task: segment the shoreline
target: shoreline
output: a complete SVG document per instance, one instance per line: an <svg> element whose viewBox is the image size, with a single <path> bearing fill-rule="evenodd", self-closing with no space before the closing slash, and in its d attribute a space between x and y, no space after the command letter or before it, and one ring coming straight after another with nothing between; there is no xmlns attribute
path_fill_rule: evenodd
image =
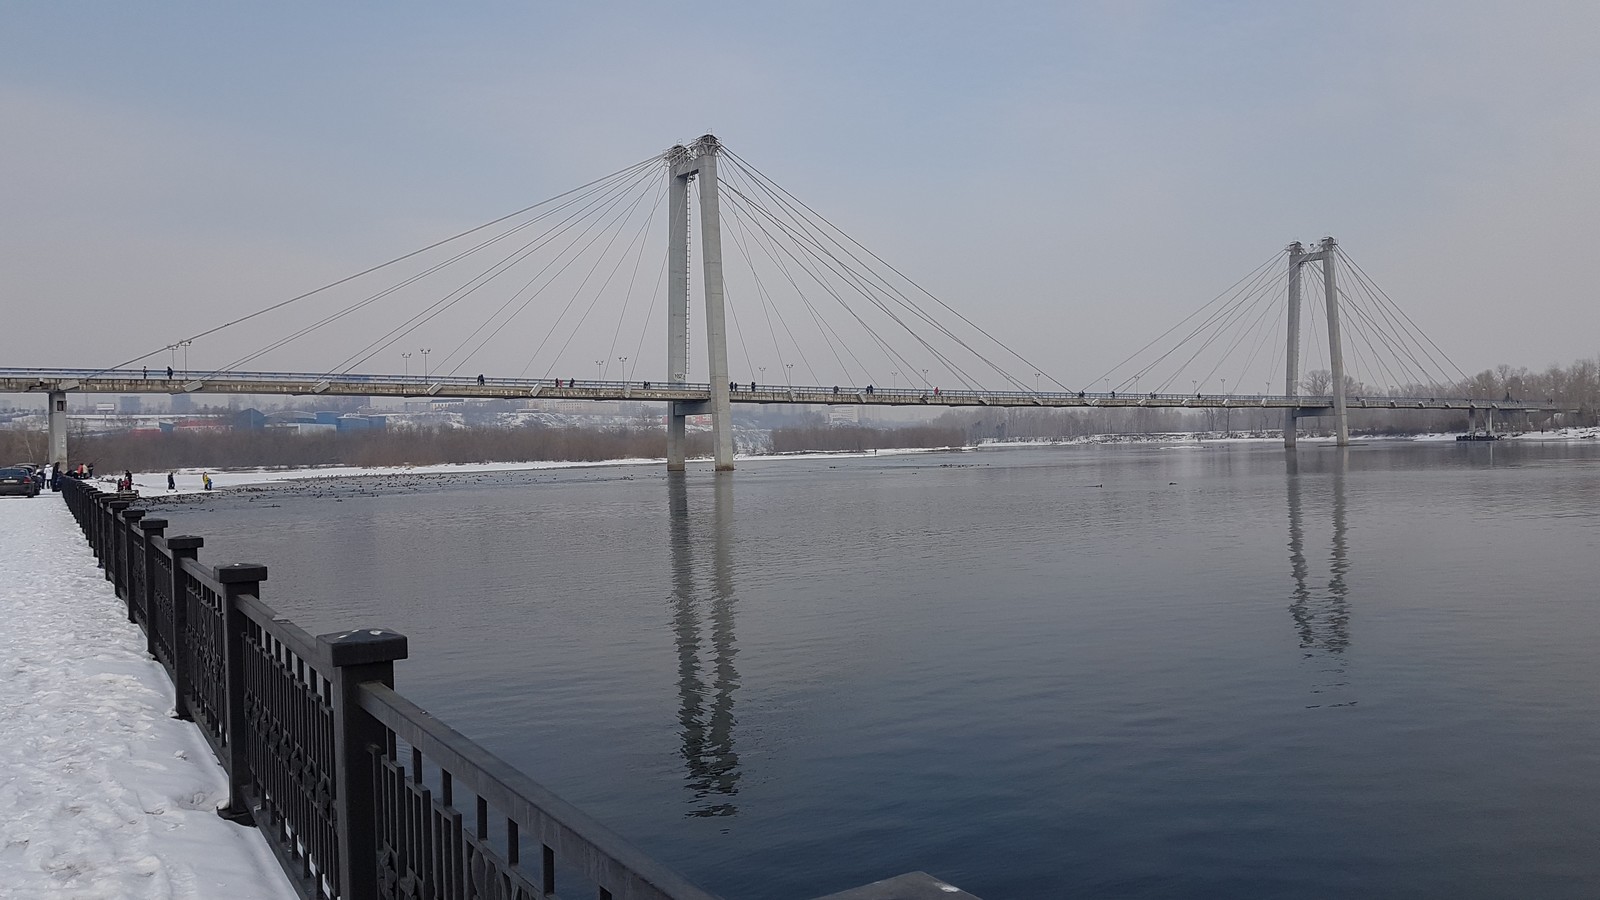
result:
<svg viewBox="0 0 1600 900"><path fill-rule="evenodd" d="M229 488L294 481L313 482L329 479L423 475L450 475L663 465L665 458L624 458L615 460L446 463L411 466L368 466L260 467L241 469L211 469L194 467L175 470L176 490L167 491L165 472L134 473L134 488L150 498L203 493L202 474L211 474L214 492ZM842 459L934 453L974 452L1022 448L1123 445L1182 446L1196 447L1219 444L1280 444L1281 436L1179 432L1147 434L1100 434L1068 439L1000 440L960 447L914 448L883 448L861 451L814 451L737 455L736 461L747 464L799 460ZM1570 442L1600 439L1600 427L1564 428L1557 431L1507 434L1502 440L1512 442ZM1454 443L1455 433L1361 437L1360 443L1386 442ZM1332 436L1304 436L1299 442L1311 444L1333 444ZM107 473L92 480L103 489L115 480L116 473ZM710 462L696 459L691 466Z"/></svg>

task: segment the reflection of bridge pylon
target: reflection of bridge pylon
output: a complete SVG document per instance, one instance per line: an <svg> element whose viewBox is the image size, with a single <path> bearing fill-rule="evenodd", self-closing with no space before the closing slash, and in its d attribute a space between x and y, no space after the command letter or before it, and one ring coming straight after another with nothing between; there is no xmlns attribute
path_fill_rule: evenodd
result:
<svg viewBox="0 0 1600 900"><path fill-rule="evenodd" d="M687 815L694 817L713 817L737 815L737 806L730 800L737 795L740 773L733 738L733 695L740 681L733 661L736 655L731 554L732 518L732 483L730 474L717 475L714 483L711 596L709 606L709 641L712 659L709 674L702 659L705 626L701 616L702 604L696 590L693 547L697 544L692 532L686 483L682 474L668 475L669 524L673 582L673 628L678 658L679 715L682 757L687 768L687 784L697 804Z"/></svg>
<svg viewBox="0 0 1600 900"><path fill-rule="evenodd" d="M1299 638L1299 645L1308 659L1324 656L1334 665L1334 673L1342 677L1346 671L1342 653L1350 646L1350 610L1347 579L1349 564L1345 480L1347 453L1340 450L1333 470L1331 514L1332 530L1328 580L1325 591L1314 591L1310 581L1309 566L1305 551L1305 526L1302 495L1302 478L1297 457L1288 456L1287 493L1290 562L1294 584L1290 609Z"/></svg>

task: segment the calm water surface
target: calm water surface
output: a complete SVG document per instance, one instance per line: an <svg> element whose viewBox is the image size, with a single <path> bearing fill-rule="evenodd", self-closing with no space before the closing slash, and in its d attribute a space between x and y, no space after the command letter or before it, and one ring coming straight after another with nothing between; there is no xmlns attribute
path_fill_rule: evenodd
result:
<svg viewBox="0 0 1600 900"><path fill-rule="evenodd" d="M1452 443L1301 449L1295 465L1269 446L1073 447L848 459L745 462L731 477L700 469L674 479L651 467L366 480L221 497L167 511L176 532L206 535L205 561L267 563L266 600L314 632L377 624L407 633L413 657L397 666L401 691L712 891L734 898L806 898L921 868L985 897L1318 898L1335 897L1592 898L1600 894L1600 513L1600 453L1588 446L1463 446Z"/></svg>

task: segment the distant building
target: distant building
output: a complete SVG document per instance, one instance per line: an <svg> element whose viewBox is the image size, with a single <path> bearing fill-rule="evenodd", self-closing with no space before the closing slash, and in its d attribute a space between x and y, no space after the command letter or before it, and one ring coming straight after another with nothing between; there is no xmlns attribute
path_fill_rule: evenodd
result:
<svg viewBox="0 0 1600 900"><path fill-rule="evenodd" d="M264 428L267 423L267 417L254 407L241 410L234 414L232 418L232 422L234 430L258 430Z"/></svg>
<svg viewBox="0 0 1600 900"><path fill-rule="evenodd" d="M141 397L137 395L129 395L127 396L120 396L118 400L118 411L123 414L128 415L139 415L142 411Z"/></svg>
<svg viewBox="0 0 1600 900"><path fill-rule="evenodd" d="M193 398L190 394L184 393L171 395L171 411L176 414L182 414L192 412L194 408Z"/></svg>
<svg viewBox="0 0 1600 900"><path fill-rule="evenodd" d="M834 406L828 408L828 421L830 426L843 425L856 425L860 423L860 406Z"/></svg>

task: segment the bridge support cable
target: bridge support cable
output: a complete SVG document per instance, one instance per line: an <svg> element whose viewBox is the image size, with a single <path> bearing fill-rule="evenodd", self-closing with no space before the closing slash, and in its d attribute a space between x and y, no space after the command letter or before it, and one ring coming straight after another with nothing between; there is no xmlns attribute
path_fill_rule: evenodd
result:
<svg viewBox="0 0 1600 900"><path fill-rule="evenodd" d="M1256 285L1243 292L1235 302L1219 310L1174 348L1136 371L1134 378L1141 378L1150 373L1194 338L1196 344L1187 357L1175 367L1165 383L1169 384L1180 377L1204 355L1225 338L1228 342L1222 350L1214 355L1215 360L1197 380L1203 384L1214 378L1249 334L1248 328L1239 327L1241 322L1261 320L1270 308L1273 286L1269 278L1262 277ZM1242 389L1242 382L1235 381L1235 394ZM1118 386L1126 387L1127 378ZM1249 317L1255 312L1255 320Z"/></svg>
<svg viewBox="0 0 1600 900"><path fill-rule="evenodd" d="M736 226L731 232L750 272L767 318L768 328L779 366L787 372L789 366L783 347L770 320L775 316L794 355L811 375L812 382L816 383L818 379L812 366L782 309L767 289L754 260L748 252L748 238L752 229L759 227L759 223L751 223L741 208L739 193L730 181L725 179L724 185L728 199L728 221ZM756 243L775 263L775 267L793 284L793 278L783 266L777 263L770 246L771 236L763 232L766 242L757 239ZM804 294L796 288L796 293L802 304L811 314L814 325L817 320L816 312Z"/></svg>
<svg viewBox="0 0 1600 900"><path fill-rule="evenodd" d="M798 217L803 209L807 219L819 223L818 234L828 235L828 241L876 276L889 295L935 327L958 344L991 367L1010 383L1025 391L1030 389L1023 381L990 361L964 340L955 335L941 320L925 311L886 277L867 266L855 250L880 265L912 290L930 300L946 313L1011 357L1038 373L1048 375L1045 368L1024 357L876 254L732 151L728 154L778 203ZM1053 376L1048 376L1052 384L1065 391L1068 387Z"/></svg>
<svg viewBox="0 0 1600 900"><path fill-rule="evenodd" d="M954 364L953 358L947 353L936 350L928 339L911 326L890 307L897 306L913 317L927 324L946 339L987 366L1019 390L1032 390L1023 381L989 359L936 316L923 309L885 275L866 263L850 246L861 246L802 203L790 202L793 197L749 166L740 170L762 195L772 201L771 207L755 195L757 191L742 191L739 195L755 213L764 218L819 265L807 272L824 284L817 271L831 272L845 288L861 296L948 367ZM829 290L854 318L860 317L844 300L837 287ZM950 372L976 388L976 381L954 366ZM972 326L1003 350L1014 355L1014 351ZM918 368L905 358L896 362L914 373ZM890 272L898 272L876 257L871 257ZM851 242L846 244L833 237L835 233ZM901 275L906 285L921 290ZM875 341L883 341L882 335L874 333Z"/></svg>
<svg viewBox="0 0 1600 900"><path fill-rule="evenodd" d="M634 190L613 195L594 214L572 222L568 227L575 227L578 221L587 221L586 225L517 288L476 328L453 348L441 363L441 368L457 356L488 327L494 326L487 335L456 361L455 365L443 374L453 375L511 323L602 235L609 234L614 242L617 225L635 213L648 192L639 189L648 183L648 170L639 182L629 186ZM505 311L521 298L521 302L511 314L505 316ZM518 257L516 263L530 257L531 252ZM551 326L551 332L560 324L559 317ZM532 287L542 279L547 279L536 290ZM564 258L568 262L557 267ZM590 238L580 246L586 236Z"/></svg>
<svg viewBox="0 0 1600 900"><path fill-rule="evenodd" d="M663 254L661 266L658 271L658 277L651 294L651 303L647 310L640 330L640 334L636 349L630 359L634 361L634 365L628 371L624 378L631 381L643 356L645 342L654 319L655 310L662 300L664 283L668 267L668 259Z"/></svg>
<svg viewBox="0 0 1600 900"><path fill-rule="evenodd" d="M202 330L177 341L91 373L91 377L130 366L172 349L204 338L315 296L487 229L522 216L547 205L650 166L658 160L658 155L624 167L612 173L518 210L465 230L313 289L261 308L250 313Z"/></svg>
<svg viewBox="0 0 1600 900"><path fill-rule="evenodd" d="M1090 388L1103 382L1109 387L1110 379L1131 366L1154 348L1164 345L1168 338L1198 317L1206 316L1184 336L1171 344L1156 359L1162 360L1171 355L1190 340L1213 327L1219 317L1228 315L1237 304L1245 303L1260 290L1284 254L1279 251L1202 306L1165 330L1147 343L1088 383ZM1118 382L1118 390L1131 380L1130 375ZM1134 367L1141 372L1156 363Z"/></svg>
<svg viewBox="0 0 1600 900"><path fill-rule="evenodd" d="M728 206L729 215L726 221L735 226L729 231L749 271L780 369L786 370L786 362L782 346L771 320L775 314L797 353L800 348L765 282L749 251L751 226L746 221L735 198L735 192L730 185L728 193L731 202ZM830 341L830 347L846 376L850 377L849 369L838 356L837 351ZM812 383L820 383L809 362L802 353L801 360L812 373ZM747 364L753 374L758 370L746 347ZM758 242L758 247L766 251L771 259L771 251ZM788 273L779 266L780 271L788 277ZM730 302L730 310L737 308Z"/></svg>
<svg viewBox="0 0 1600 900"><path fill-rule="evenodd" d="M414 284L511 237L563 211L578 206L577 210L493 264L480 278L489 273L498 274L561 233L570 223L587 215L619 185L627 185L627 181L620 178L604 180L579 193L567 192L567 201L478 244L456 253L450 257L272 342L212 373L210 378L233 370L267 353L389 297ZM461 297L453 292L405 323L328 370L325 374L331 377L350 370L394 342L383 343L391 336L396 340L413 329L404 328L441 305L446 309ZM649 168L636 166L632 172L635 180Z"/></svg>
<svg viewBox="0 0 1600 900"><path fill-rule="evenodd" d="M619 359L619 374L622 380L631 380L630 373L625 369L625 365L616 354L617 347L627 315L628 310L632 304L646 245L645 232L641 228L633 265L630 271L628 286L623 296L622 308L618 314L615 327L605 358L607 371L612 359ZM664 187L658 187L656 197L645 219L644 228L648 228L649 223L654 220L666 192ZM637 353L633 358L637 360Z"/></svg>
<svg viewBox="0 0 1600 900"><path fill-rule="evenodd" d="M618 257L582 314L574 324L566 339L551 361L545 372L545 377L549 377L559 364L572 341L592 312L607 287L626 258L626 251ZM589 271L573 291L571 298L551 327L551 334L558 327L578 298L585 290L608 253L615 242L618 232L614 230L605 247L601 249ZM528 297L512 316L507 318L494 332L495 335L525 310L537 292ZM617 217L610 225L615 228L616 223L623 221L624 216L631 216L641 205L645 195L641 195L626 213ZM649 218L644 218L636 235L642 254L644 237L649 224ZM552 277L558 277L579 258L576 254ZM597 242L599 234L595 234L579 253L586 252ZM536 350L524 367L523 372L530 366L540 350ZM649 209L652 214L659 206L658 202ZM539 348L545 346L542 341Z"/></svg>
<svg viewBox="0 0 1600 900"><path fill-rule="evenodd" d="M815 225L787 220L762 204L749 193L730 187L730 193L752 217L757 227L802 271L837 303L866 332L868 337L892 362L910 373L918 370L918 366L864 318L845 298L846 293L858 294L916 342L935 360L969 389L981 389L981 385L947 351L942 351L895 312L891 305L898 304L992 368L1009 382L1024 390L1029 389L1021 381L986 359L947 327L924 311L903 301L903 296L880 288L881 274L858 271L817 239ZM810 303L789 272L787 265L776 261L803 302ZM779 241L778 236L787 237L788 241Z"/></svg>
<svg viewBox="0 0 1600 900"><path fill-rule="evenodd" d="M411 334L536 254L566 238L566 243L512 295L512 299L545 276L564 257L569 261L549 276L544 285L527 296L518 312L560 275L582 251L578 244L611 216L618 216L619 207L626 211L625 202L643 186L648 175L647 169L637 180L609 193L595 197L581 209L505 258L479 273L466 283L426 307L339 364L339 370L347 372ZM572 233L582 223L583 228Z"/></svg>
<svg viewBox="0 0 1600 900"><path fill-rule="evenodd" d="M748 198L752 190L749 178L734 165L730 170L729 196L732 201L731 207L739 214L747 230L754 230L758 236L755 242L775 269L784 277L797 297L806 307L819 333L827 343L848 384L868 384L877 380L871 370L830 319L819 311L798 284L788 264L774 251L777 246L829 294L862 329L871 343L888 357L895 353L882 336L843 301L837 290L818 275L819 260L805 261L810 254L797 256L779 243L778 239L761 220L767 217L766 211L758 211ZM850 360L849 364L840 356L840 349ZM813 375L813 383L822 383L820 377ZM754 271L755 263L752 258L747 260ZM766 299L773 302L769 291Z"/></svg>
<svg viewBox="0 0 1600 900"><path fill-rule="evenodd" d="M1446 386L1452 379L1445 366L1455 370L1455 376L1464 382L1471 379L1415 323L1365 272L1360 266L1340 249L1340 256L1354 274L1354 284L1368 296L1374 307L1390 322L1394 333L1410 343L1415 351L1422 354L1422 359L1411 356L1420 366L1423 359L1438 370L1442 378L1439 386Z"/></svg>
<svg viewBox="0 0 1600 900"><path fill-rule="evenodd" d="M840 306L863 330L880 351L902 366L912 368L909 362L841 296L839 288L824 277L826 262L805 249L782 224L771 219L766 211L750 204L748 197L731 185L729 191L732 208L748 215L747 222L766 239L757 243L789 283L799 300L806 308L825 340L845 346L847 353L859 362L859 358L810 300L793 275L790 264L804 272L817 286L837 302ZM781 241L757 216L773 221L780 234L791 238L792 244ZM799 344L790 332L791 339L799 352ZM778 252L789 259L789 264L779 258ZM867 381L875 380L868 371ZM851 374L845 366L848 380ZM813 374L813 381L820 380Z"/></svg>

